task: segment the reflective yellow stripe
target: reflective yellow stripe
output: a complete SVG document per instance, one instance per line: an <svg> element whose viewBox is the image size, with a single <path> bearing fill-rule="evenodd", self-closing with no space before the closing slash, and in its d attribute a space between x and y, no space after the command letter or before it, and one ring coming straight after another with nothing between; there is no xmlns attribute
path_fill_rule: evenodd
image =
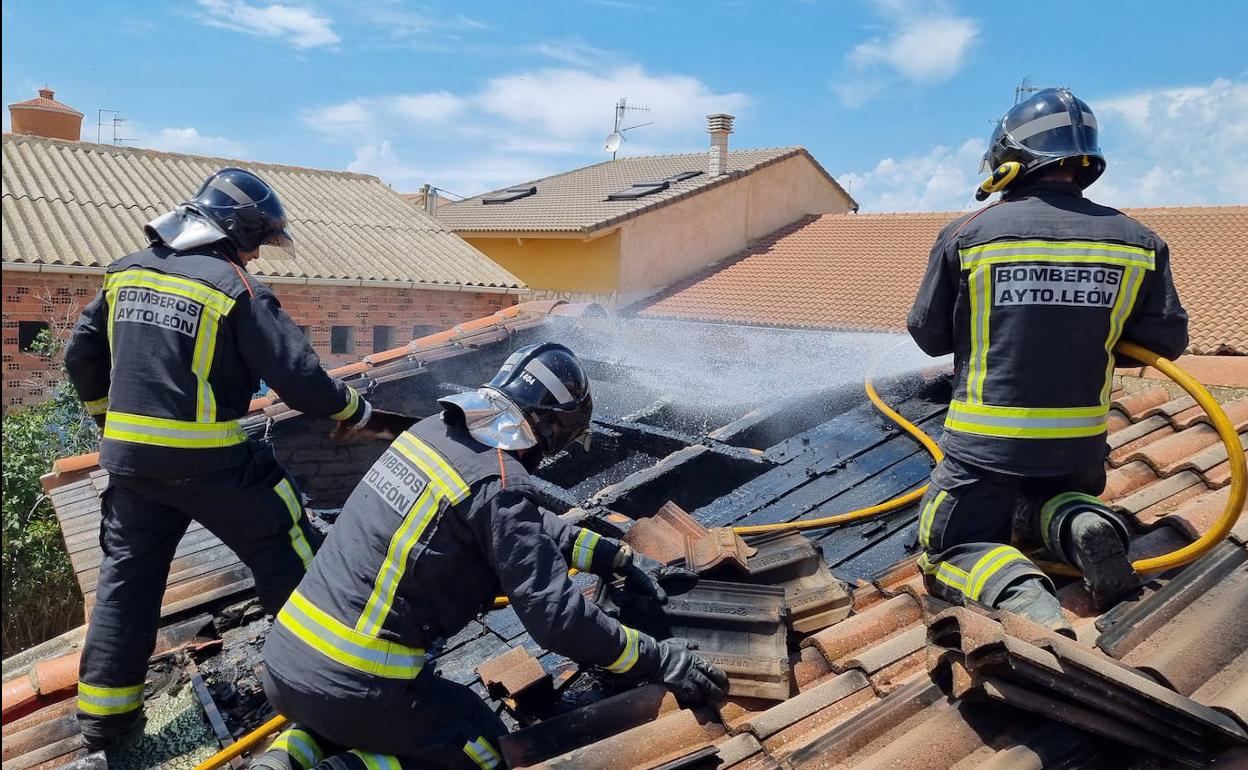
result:
<svg viewBox="0 0 1248 770"><path fill-rule="evenodd" d="M143 269L129 269L107 275L104 284L106 291L124 287L132 287L145 288L174 294L199 303L223 316L230 313L236 301L227 295L203 283L194 280Z"/></svg>
<svg viewBox="0 0 1248 770"><path fill-rule="evenodd" d="M631 628L622 626L626 637L624 648L618 657L610 664L606 666L607 670L617 674L629 671L637 662L639 655L639 632Z"/></svg>
<svg viewBox="0 0 1248 770"><path fill-rule="evenodd" d="M208 379L214 358L220 318L214 311L207 311L202 315L197 332L191 365L191 369L197 380L196 421L208 423L216 421L217 409L214 393Z"/></svg>
<svg viewBox="0 0 1248 770"><path fill-rule="evenodd" d="M277 622L306 644L332 660L355 670L388 678L411 679L419 674L425 662L425 651L363 634L337 620L313 604L296 589L278 615Z"/></svg>
<svg viewBox="0 0 1248 770"><path fill-rule="evenodd" d="M105 397L98 399L84 402L84 407L89 415L98 415L107 413L109 403L109 399L106 395Z"/></svg>
<svg viewBox="0 0 1248 770"><path fill-rule="evenodd" d="M1155 255L1153 251L1139 247L1101 242L1075 241L1051 241L1029 240L1025 241L1001 241L959 250L961 268L965 270L985 265L1013 262L1057 262L1062 263L1089 262L1140 267L1151 270L1155 268Z"/></svg>
<svg viewBox="0 0 1248 770"><path fill-rule="evenodd" d="M587 529L582 529L575 540L572 551L573 562L572 566L579 570L586 571L590 569L595 548L600 539L599 535Z"/></svg>
<svg viewBox="0 0 1248 770"><path fill-rule="evenodd" d="M379 633L390 610L400 582L404 574L411 550L415 546L438 511L440 500L446 496L436 481L431 481L422 492L391 539L386 555L379 569L371 594L355 627L361 633L374 636Z"/></svg>
<svg viewBox="0 0 1248 770"><path fill-rule="evenodd" d="M501 765L501 757L484 736L480 736L474 741L465 744L463 750L476 764L484 770L493 770Z"/></svg>
<svg viewBox="0 0 1248 770"><path fill-rule="evenodd" d="M1108 408L1110 394L1112 387L1115 358L1113 350L1119 339L1126 320L1134 306L1143 278L1143 271L1138 268L1126 268L1122 280L1124 285L1118 293L1110 318L1110 324L1105 344L1105 351L1107 358L1107 365L1104 382L1101 393L1101 401Z"/></svg>
<svg viewBox="0 0 1248 770"><path fill-rule="evenodd" d="M947 428L979 435L1020 438L1073 438L1099 435L1107 429L1108 404L1086 407L1046 408L999 406L969 403L956 399L951 401L945 424Z"/></svg>
<svg viewBox="0 0 1248 770"><path fill-rule="evenodd" d="M968 373L966 383L966 401L973 403L981 403L983 386L987 370L987 359L990 342L989 337L989 324L991 309L991 271L986 267L972 269L968 278L968 288L970 299L971 343L968 364Z"/></svg>
<svg viewBox="0 0 1248 770"><path fill-rule="evenodd" d="M931 499L923 509L920 518L920 543L925 548L930 547L930 536L932 524L936 513L947 496L947 491L941 490L938 494Z"/></svg>
<svg viewBox="0 0 1248 770"><path fill-rule="evenodd" d="M314 738L307 732L298 728L291 728L281 734L270 746L270 750L285 751L304 770L310 770L323 759L323 752Z"/></svg>
<svg viewBox="0 0 1248 770"><path fill-rule="evenodd" d="M1011 546L1000 546L990 551L978 560L970 572L967 581L968 590L966 594L970 599L978 601L985 585L990 578L997 573L1006 565L1018 560L1026 560L1026 556Z"/></svg>
<svg viewBox="0 0 1248 770"><path fill-rule="evenodd" d="M359 406L360 397L357 391L349 386L347 386L348 396L348 401L346 406L340 411L329 416L331 420L339 421L344 420L350 417L355 413Z"/></svg>
<svg viewBox="0 0 1248 770"><path fill-rule="evenodd" d="M400 770L401 766L399 761L396 756L389 755L377 754L353 749L348 752L358 757L369 770Z"/></svg>
<svg viewBox="0 0 1248 770"><path fill-rule="evenodd" d="M303 508L288 478L283 477L274 488L275 491L285 504L292 520L292 525L289 532L292 547L298 555L306 571L310 567L313 557L313 553L300 524L303 517Z"/></svg>
<svg viewBox="0 0 1248 770"><path fill-rule="evenodd" d="M237 420L209 423L193 422L108 411L104 435L106 439L163 447L196 449L229 447L246 442L247 437Z"/></svg>
<svg viewBox="0 0 1248 770"><path fill-rule="evenodd" d="M99 716L106 716L127 713L142 708L144 684L140 684L122 687L114 687L95 685L80 681L78 685L77 707L84 713Z"/></svg>

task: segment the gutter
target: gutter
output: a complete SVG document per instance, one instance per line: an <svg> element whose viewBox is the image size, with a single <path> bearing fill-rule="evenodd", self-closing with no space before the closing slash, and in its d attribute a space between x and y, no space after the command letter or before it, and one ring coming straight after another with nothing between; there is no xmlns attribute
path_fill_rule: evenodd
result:
<svg viewBox="0 0 1248 770"><path fill-rule="evenodd" d="M413 281L393 281L377 279L339 279L254 275L267 284L279 284L321 286L341 286L366 288L415 289L442 291L513 295L523 296L530 294L530 288L481 286L461 284L444 284ZM99 267L6 262L2 266L5 271L79 275L103 275L104 269Z"/></svg>

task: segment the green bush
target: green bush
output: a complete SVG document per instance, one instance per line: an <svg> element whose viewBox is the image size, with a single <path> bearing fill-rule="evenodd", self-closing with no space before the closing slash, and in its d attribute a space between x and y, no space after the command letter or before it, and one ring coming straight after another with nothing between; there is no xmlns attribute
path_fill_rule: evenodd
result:
<svg viewBox="0 0 1248 770"><path fill-rule="evenodd" d="M5 657L52 637L82 622L82 599L53 510L40 485L39 477L50 470L56 458L96 450L99 435L69 382L64 379L53 386L51 398L36 406L17 410L3 416L3 653ZM36 342L36 351L48 358L59 357L61 343L45 330Z"/></svg>

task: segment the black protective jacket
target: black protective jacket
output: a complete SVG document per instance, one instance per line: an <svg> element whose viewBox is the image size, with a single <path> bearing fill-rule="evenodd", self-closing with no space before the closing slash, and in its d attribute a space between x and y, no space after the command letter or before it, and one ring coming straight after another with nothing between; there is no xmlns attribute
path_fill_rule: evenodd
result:
<svg viewBox="0 0 1248 770"><path fill-rule="evenodd" d="M604 614L566 575L570 566L604 576L611 575L619 545L586 529L576 528L536 504L536 493L523 466L509 454L476 442L452 413L426 418L401 435L376 462L354 490L306 576L282 610L267 641L263 656L270 671L292 687L329 698L366 698L378 688L405 688L425 667L425 655L436 640L452 637L503 593L537 644L582 663L600 665L615 673L649 673L658 664L654 641Z"/></svg>
<svg viewBox="0 0 1248 770"><path fill-rule="evenodd" d="M939 235L908 321L909 333L929 355L954 354L954 392L942 444L945 452L969 464L1012 474L1057 477L1104 461L1106 424L1115 358L1111 351L1119 339L1133 342L1171 359L1180 355L1188 344L1187 317L1172 282L1167 245L1156 233L1123 213L1085 199L1075 184L1043 182L1027 186L977 213L956 219Z"/></svg>
<svg viewBox="0 0 1248 770"><path fill-rule="evenodd" d="M153 477L181 477L217 471L247 462L250 456L239 422L263 379L295 410L352 423L364 413L364 402L354 390L325 373L314 350L269 289L232 262L226 252L212 246L181 253L159 244L117 260L107 269L103 288L79 318L64 356L69 377L92 415L107 415L100 450L100 464L114 474Z"/></svg>

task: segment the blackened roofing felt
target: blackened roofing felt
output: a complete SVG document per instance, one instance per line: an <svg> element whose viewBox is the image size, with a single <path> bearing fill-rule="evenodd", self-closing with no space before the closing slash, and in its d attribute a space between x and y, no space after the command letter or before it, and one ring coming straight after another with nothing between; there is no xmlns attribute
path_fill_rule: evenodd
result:
<svg viewBox="0 0 1248 770"><path fill-rule="evenodd" d="M780 538L746 538L745 549L725 539L685 553L719 563L712 578L668 610L635 606L644 621L703 635L707 650L731 666L736 695L715 709L684 710L658 688L634 688L538 647L509 608L486 613L435 650L438 674L470 686L497 708L514 731L502 747L513 768L800 768L865 767L964 768L1156 766L1162 761L1191 764L1242 753L1247 725L1245 635L1248 631L1248 529L1243 521L1230 539L1194 565L1149 579L1143 596L1098 617L1079 583L1063 583L1060 594L1080 641L1059 640L1017 618L951 609L925 593L915 562L914 506L833 529ZM374 404L421 414L432 413L436 396L486 380L513 347L536 339L559 338L583 353L597 396L591 454L558 456L538 470L536 483L545 506L608 536L628 537L641 550L686 545L718 527L811 519L881 502L925 483L932 461L915 442L886 423L863 398L857 384L717 408L674 398L651 378L611 364L585 309L549 303L525 305L383 354L339 372L372 390ZM1208 426L1188 403L1157 387L1113 393L1107 501L1129 517L1135 557L1172 551L1209 527L1227 490L1229 461L1206 436ZM196 661L215 709L235 738L269 715L253 673L267 622L237 593L170 608L161 647L182 650L153 664L148 691L158 697L171 693ZM5 668L5 770L86 761L69 714L76 664ZM326 523L381 446L331 446L322 439L331 426L275 404L257 403L248 430L272 443ZM949 392L947 375L937 371L885 379L884 397L931 435L939 437ZM91 507L94 471L68 462L46 481L64 521L72 506ZM821 584L819 612L802 614L799 601L805 579ZM1226 404L1241 433L1248 428L1248 401ZM742 344L738 339L716 354L721 375ZM660 509L667 528L644 532ZM576 576L587 593L600 589L590 577ZM731 603L745 616L717 613ZM805 560L817 548L817 571Z"/></svg>

